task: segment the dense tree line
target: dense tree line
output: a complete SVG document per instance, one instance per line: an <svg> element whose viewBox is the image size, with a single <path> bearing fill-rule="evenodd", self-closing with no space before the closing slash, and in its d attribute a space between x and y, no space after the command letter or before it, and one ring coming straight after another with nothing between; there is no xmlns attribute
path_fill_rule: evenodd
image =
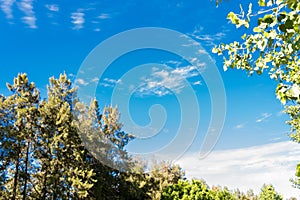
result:
<svg viewBox="0 0 300 200"><path fill-rule="evenodd" d="M59 79L50 78L46 98L41 100L40 94L34 83L30 82L26 74L19 74L14 80L13 84L6 84L11 94L7 96L0 96L0 199L86 199L159 199L162 188L183 178L184 174L180 167L169 163L162 163L155 165L149 173L145 173L145 166L130 158L124 148L134 137L130 134L124 132L119 121L119 114L116 108L106 106L101 113L97 100L92 101L88 106L76 99L76 90L65 74L60 75ZM88 152L87 145L94 152Z"/></svg>
<svg viewBox="0 0 300 200"><path fill-rule="evenodd" d="M19 74L14 80L13 84L7 84L10 96L0 96L0 198L5 200L28 199L89 199L93 200L112 199L155 199L271 199L283 199L274 190L273 186L264 186L259 197L251 191L245 194L237 190L232 192L226 188L216 187L209 188L204 181L194 180L190 182L184 179L184 171L177 165L166 162L155 163L147 173L146 168L141 161L136 160L129 156L125 149L126 145L135 137L123 131L119 119L120 115L115 107L104 107L101 113L97 100L92 100L89 106L81 102L76 96L76 90L65 74L60 75L57 79L53 77L49 79L49 83L47 87L47 97L42 99L39 92L34 83L29 81L26 74Z"/></svg>
<svg viewBox="0 0 300 200"><path fill-rule="evenodd" d="M180 200L178 199L187 200L191 199L208 200L283 200L283 197L277 193L272 185L263 185L263 186L259 195L255 195L251 189L246 193L240 192L239 190L231 191L226 187L223 188L219 186L214 186L211 188L202 180L191 180L193 181L180 180L177 184L173 184L166 187L163 191L162 200Z"/></svg>

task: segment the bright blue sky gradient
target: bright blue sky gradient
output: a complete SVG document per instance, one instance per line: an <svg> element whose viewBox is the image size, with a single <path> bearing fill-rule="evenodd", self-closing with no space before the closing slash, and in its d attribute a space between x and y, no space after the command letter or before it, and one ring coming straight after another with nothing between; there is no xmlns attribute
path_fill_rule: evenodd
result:
<svg viewBox="0 0 300 200"><path fill-rule="evenodd" d="M209 53L214 44L231 41L239 38L240 34L226 19L227 11L232 10L238 10L239 3L233 2L226 2L216 9L214 2L206 1L194 1L188 2L176 1L144 1L140 2L132 1L117 1L113 3L106 1L91 1L87 3L79 2L71 3L60 1L46 1L42 3L28 0L14 2L11 7L11 11L2 4L2 12L0 16L1 36L1 58L0 65L2 70L0 83L1 85L0 92L6 93L5 82L11 82L18 72L26 72L31 80L35 82L44 95L49 76L58 76L59 73L76 74L83 60L94 47L102 41L113 35L126 30L140 27L155 26L173 29L189 35L198 41ZM221 149L242 147L267 143L273 140L289 140L284 134L289 129L284 123L285 117L279 114L282 109L274 94L276 83L265 76L258 77L254 76L249 78L244 72L228 70L225 74L222 69L222 63L219 57L212 55L216 60L225 84L228 104L226 121L223 133L217 147ZM140 64L155 62L163 64L176 59L176 57L167 56L156 51L148 52L143 51L117 60L118 64L111 67L107 74L109 79L117 79L127 70ZM194 89L200 98L201 106L201 120L205 121L209 120L207 108L209 108L209 95L200 76L192 78L194 83L200 80L204 85L195 85ZM102 105L108 105L106 97L110 95L109 88L101 87L98 98ZM266 117L261 122L256 120Z"/></svg>
<svg viewBox="0 0 300 200"><path fill-rule="evenodd" d="M112 1L63 1L1 0L0 5L0 93L8 94L5 84L12 82L14 77L20 72L26 72L31 80L35 82L45 98L47 81L50 76L57 76L64 71L74 79L82 62L92 49L101 42L113 35L130 29L144 27L161 27L175 30L188 35L200 43L203 47L215 60L224 81L227 99L227 110L224 130L214 150L236 149L278 142L289 141L287 134L289 127L285 123L287 117L282 113L283 107L276 98L274 93L276 85L275 81L269 79L268 75L256 76L248 77L245 72L234 70L223 71L222 59L211 53L212 46L222 42L228 42L239 39L244 29L238 30L226 20L227 13L232 10L239 11L239 2L246 6L252 1L236 1L224 2L216 9L215 2L207 0L180 1L176 0L161 1L157 0L149 1L124 0ZM134 141L127 147L131 150L145 152L159 148L174 137L180 121L180 111L179 104L174 93L161 95L155 91L143 94L138 94L131 99L130 110L134 121L142 126L149 123L148 109L152 104L163 104L167 113L167 121L163 129L157 137L147 143L140 141ZM135 66L147 63L167 64L175 69L187 66L186 62L172 54L151 50L133 52L116 60L107 70L99 83L97 91L97 98L102 106L110 104L110 97L113 88L123 74ZM199 131L196 139L191 147L189 152L195 152L199 150L208 127L210 119L210 96L203 78L199 75L190 75L186 78L192 86L198 98L201 114ZM257 1L253 1L253 10L257 9ZM153 81L158 77L147 77ZM151 74L152 68L147 74Z"/></svg>

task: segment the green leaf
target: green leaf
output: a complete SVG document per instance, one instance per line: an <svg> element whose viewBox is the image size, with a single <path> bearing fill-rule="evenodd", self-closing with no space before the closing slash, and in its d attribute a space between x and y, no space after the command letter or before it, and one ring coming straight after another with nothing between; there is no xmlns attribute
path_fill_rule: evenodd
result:
<svg viewBox="0 0 300 200"><path fill-rule="evenodd" d="M247 34L245 33L240 37L244 40L246 38Z"/></svg>
<svg viewBox="0 0 300 200"><path fill-rule="evenodd" d="M300 177L300 163L298 163L296 170L296 174L294 174L298 177Z"/></svg>
<svg viewBox="0 0 300 200"><path fill-rule="evenodd" d="M259 0L258 2L259 6L265 6L266 4L265 5L265 0Z"/></svg>
<svg viewBox="0 0 300 200"><path fill-rule="evenodd" d="M214 47L212 50L212 53L218 53L218 48Z"/></svg>
<svg viewBox="0 0 300 200"><path fill-rule="evenodd" d="M253 32L259 33L260 31L261 33L261 29L258 27L254 27Z"/></svg>
<svg viewBox="0 0 300 200"><path fill-rule="evenodd" d="M272 14L267 14L263 17L263 21L268 24L270 24L274 21L273 16Z"/></svg>

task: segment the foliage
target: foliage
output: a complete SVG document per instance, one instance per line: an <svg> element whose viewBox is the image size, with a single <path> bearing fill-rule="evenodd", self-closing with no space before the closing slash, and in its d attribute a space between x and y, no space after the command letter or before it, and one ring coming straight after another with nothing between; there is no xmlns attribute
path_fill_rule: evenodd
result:
<svg viewBox="0 0 300 200"><path fill-rule="evenodd" d="M12 95L8 97L2 97L0 104L1 122L0 127L1 151L1 156L3 160L1 163L1 189L0 193L3 198L20 199L25 199L28 192L30 194L33 188L32 184L29 181L36 167L30 161L30 155L36 146L37 140L35 133L37 129L37 125L36 121L38 117L37 104L39 100L39 93L35 87L34 83L30 83L25 74L21 74L16 78L14 80L14 84L10 85L9 83L7 86L12 93Z"/></svg>
<svg viewBox="0 0 300 200"><path fill-rule="evenodd" d="M93 100L88 106L76 99L76 91L71 82L64 73L57 80L52 76L49 80L47 98L41 101L39 92L33 83L30 83L26 74L19 74L14 80L14 84L7 85L12 94L6 97L0 96L0 186L0 193L1 199L109 199L160 199L160 194L164 187L176 183L183 178L184 173L179 166L164 162L154 165L149 174L145 172L145 167L130 157L124 148L135 136L122 131L122 125L119 121L120 114L116 108L110 106L104 108L101 113L97 100Z"/></svg>
<svg viewBox="0 0 300 200"><path fill-rule="evenodd" d="M116 192L117 188L129 187L120 171L123 166L129 166L131 162L123 147L134 137L122 131L119 121L119 114L116 108L108 107L100 114L97 101L93 101L90 106L84 106L76 97L76 91L67 77L64 73L57 79L52 77L49 81L47 99L40 100L39 92L33 83L29 82L26 74L20 74L14 80L14 84L7 85L12 94L8 97L0 96L0 154L1 158L0 165L0 195L2 199L76 199L80 198L99 199L104 195L108 200L111 195L121 196L125 191ZM118 163L118 170L106 166L87 150L82 142L82 138L96 139L92 135L103 139L94 148L104 157L112 163ZM87 123L79 123L81 118ZM100 190L101 195L97 196L96 192ZM101 151L98 149L105 149L105 152Z"/></svg>
<svg viewBox="0 0 300 200"><path fill-rule="evenodd" d="M225 72L229 68L235 68L245 70L251 75L255 72L259 75L266 71L272 79L276 80L278 84L276 90L277 97L285 107L285 112L290 116L290 120L287 122L291 128L290 138L295 142L300 143L300 63L299 55L300 43L300 2L296 0L259 0L258 3L261 9L256 13L252 14L252 4L250 3L246 13L241 6L241 13L237 14L233 12L229 13L227 18L238 28L244 27L248 29L251 27L252 33L248 34L246 33L241 37L242 41L235 41L229 44L221 44L213 49L213 52L223 56L224 62L224 68ZM295 185L299 187L300 183L300 179L299 173L296 173ZM257 18L257 25L252 25L250 21L251 17ZM297 172L300 170L300 165L298 165Z"/></svg>
<svg viewBox="0 0 300 200"><path fill-rule="evenodd" d="M218 186L214 186L210 189L204 181L200 180L194 180L190 181L180 180L177 184L173 184L165 188L162 195L162 200L174 200L172 199L181 200L197 199L206 200L281 200L284 198L277 193L272 185L263 185L260 192L259 196L255 195L253 191L251 190L248 191L247 194L239 191L238 189L233 192L226 187L223 188Z"/></svg>
<svg viewBox="0 0 300 200"><path fill-rule="evenodd" d="M1 124L1 155L4 161L1 173L1 194L4 199L28 199L28 197L35 199L60 199L79 198L87 196L87 190L93 185L92 182L93 171L86 164L81 143L73 122L72 105L74 101L73 95L74 91L71 87L71 82L67 80L66 75L61 75L59 79L51 78L48 90L48 99L41 101L39 97L39 93L34 84L29 82L26 74L20 74L14 80L14 84L8 84L8 89L12 92L12 96L4 97L0 103L1 122L5 122Z"/></svg>
<svg viewBox="0 0 300 200"><path fill-rule="evenodd" d="M93 100L88 106L76 99L76 92L66 74L60 75L58 79L50 78L48 88L47 98L42 100L35 84L29 81L26 74L19 74L14 80L14 84L7 84L12 95L0 97L0 197L5 200L28 199L89 199L94 200L119 199L124 200L129 199L134 200L145 199L212 199L216 200L239 199L257 199L253 192L246 194L237 191L233 193L225 187L214 187L210 189L204 181L198 180L187 181L184 177L184 172L180 166L167 162L155 162L148 172L146 172L147 167L141 161L135 160L129 156L125 149L126 145L135 137L122 130L122 125L119 121L120 114L115 107L105 107L101 113L97 100ZM267 189L262 189L262 195L279 195L271 188L266 186Z"/></svg>
<svg viewBox="0 0 300 200"><path fill-rule="evenodd" d="M258 200L258 196L254 194L254 193L252 189L248 190L246 194L242 192L238 189L236 189L233 194L236 199L241 200Z"/></svg>
<svg viewBox="0 0 300 200"><path fill-rule="evenodd" d="M150 194L151 199L156 200L161 199L161 195L164 189L165 188L174 184L177 184L179 181L184 179L185 172L182 169L179 165L176 165L169 162L162 161L158 163L154 161L154 163L147 178L148 182L150 181L150 182L154 187L150 188L148 192L149 196Z"/></svg>
<svg viewBox="0 0 300 200"><path fill-rule="evenodd" d="M283 200L283 197L277 193L272 185L263 185L263 188L262 186L261 191L259 195L259 200Z"/></svg>
<svg viewBox="0 0 300 200"><path fill-rule="evenodd" d="M192 180L191 182L182 180L181 180L177 183L179 184L174 184L169 186L164 189L162 196L162 200L181 200L179 199L186 200L190 199L213 200L232 200L237 199L226 187L223 189L220 187L214 187L210 190L209 188L204 181L198 180Z"/></svg>

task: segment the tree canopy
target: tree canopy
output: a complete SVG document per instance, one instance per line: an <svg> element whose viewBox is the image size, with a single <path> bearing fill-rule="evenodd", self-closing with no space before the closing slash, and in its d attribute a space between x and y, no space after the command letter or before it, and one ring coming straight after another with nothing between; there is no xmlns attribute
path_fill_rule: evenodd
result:
<svg viewBox="0 0 300 200"><path fill-rule="evenodd" d="M261 191L259 195L259 200L283 200L283 197L277 193L272 185L263 185L263 188L262 186Z"/></svg>
<svg viewBox="0 0 300 200"><path fill-rule="evenodd" d="M62 74L57 78L51 77L49 81L47 97L42 99L39 92L34 83L30 82L26 74L19 74L12 84L6 84L11 94L7 96L0 95L0 197L5 200L28 199L89 199L93 200L118 199L130 200L149 199L157 200L162 199L236 199L257 199L256 195L250 191L246 194L238 190L232 191L225 187L214 186L210 189L208 185L202 180L186 180L184 171L181 167L170 162L155 162L151 168L144 166L142 161L137 160L128 155L125 147L135 137L131 134L122 131L122 125L119 121L120 114L116 108L111 106L105 107L101 110L97 100L93 100L88 106L83 103L76 97L76 91L66 74ZM277 195L273 187L267 186L262 191L264 195Z"/></svg>
<svg viewBox="0 0 300 200"><path fill-rule="evenodd" d="M26 74L19 74L14 80L13 84L6 84L12 95L0 97L0 198L12 200L19 199L105 199L160 199L160 194L164 187L177 183L184 175L183 170L178 166L168 163L157 163L149 173L145 173L145 169L141 163L131 158L125 150L125 146L135 137L131 134L122 131L122 125L119 121L120 114L116 107L108 106L100 110L97 100L91 101L90 105L85 105L76 96L76 91L66 74L62 74L57 78L51 77L47 88L48 92L46 99L41 99L40 94L34 83L30 82Z"/></svg>

